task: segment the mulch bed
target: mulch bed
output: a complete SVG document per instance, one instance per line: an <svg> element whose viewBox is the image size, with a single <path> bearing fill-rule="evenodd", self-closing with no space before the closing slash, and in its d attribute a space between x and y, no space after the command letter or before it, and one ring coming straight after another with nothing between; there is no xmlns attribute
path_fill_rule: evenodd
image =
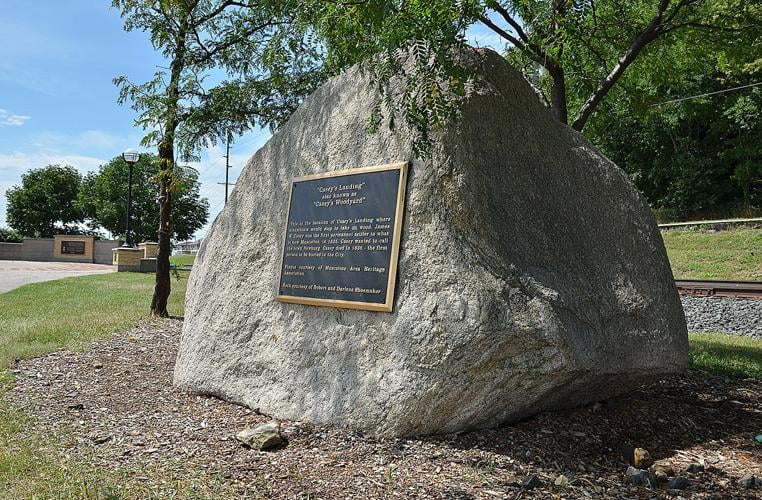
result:
<svg viewBox="0 0 762 500"><path fill-rule="evenodd" d="M178 320L149 322L99 342L83 353L61 351L15 364L16 383L10 394L11 400L37 421L36 432L73 435L64 454L88 456L106 468L134 470L136 481L147 468L156 467L177 478L221 477L242 496L333 498L427 497L432 498L604 497L633 498L673 497L752 498L762 491L743 489L737 480L749 472L762 479L762 446L754 440L762 430L762 383L757 380L738 380L692 372L638 388L627 396L573 410L541 414L517 424L498 429L412 439L376 440L338 427L315 426L307 422L283 421L282 428L287 444L271 451L255 451L243 447L233 438L237 431L270 420L258 412L213 398L186 394L172 387L172 371L182 322ZM690 484L684 491L624 484L626 467L621 450L628 445L646 448L656 460L668 461ZM541 483L533 490L522 489L521 482L535 474ZM704 464L704 471L686 472L688 464ZM572 482L568 485L554 484L561 473Z"/></svg>

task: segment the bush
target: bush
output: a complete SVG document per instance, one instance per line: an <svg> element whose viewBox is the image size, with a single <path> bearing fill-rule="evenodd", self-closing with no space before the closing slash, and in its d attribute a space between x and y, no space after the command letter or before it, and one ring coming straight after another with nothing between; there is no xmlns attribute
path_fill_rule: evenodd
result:
<svg viewBox="0 0 762 500"><path fill-rule="evenodd" d="M11 229L7 228L0 227L0 243L4 242L9 243L22 243L22 236L17 232Z"/></svg>

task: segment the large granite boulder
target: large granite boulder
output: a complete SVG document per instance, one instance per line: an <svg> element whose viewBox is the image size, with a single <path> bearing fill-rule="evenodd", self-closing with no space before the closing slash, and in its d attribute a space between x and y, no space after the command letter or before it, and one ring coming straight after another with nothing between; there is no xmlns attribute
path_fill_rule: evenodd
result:
<svg viewBox="0 0 762 500"><path fill-rule="evenodd" d="M215 220L202 245L189 280L183 333L175 369L175 383L181 388L234 401L278 417L349 426L381 437L439 433L494 426L542 411L574 406L620 394L651 378L684 370L688 358L686 325L660 234L647 204L620 169L594 149L580 134L554 120L517 71L492 51L478 51L472 57L479 78L458 122L438 135L431 161L416 160L411 150L410 134L402 128L366 134L366 122L377 96L371 83L356 67L330 80L303 104L286 125L249 160L224 211ZM411 160L394 311L385 313L286 304L275 301L291 178L320 172Z"/></svg>

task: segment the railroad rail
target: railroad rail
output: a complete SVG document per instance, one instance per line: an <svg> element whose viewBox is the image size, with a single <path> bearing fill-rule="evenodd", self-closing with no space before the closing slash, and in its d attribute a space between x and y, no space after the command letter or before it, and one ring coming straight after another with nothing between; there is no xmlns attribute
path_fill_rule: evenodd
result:
<svg viewBox="0 0 762 500"><path fill-rule="evenodd" d="M676 285L680 294L701 297L709 297L716 296L762 300L762 282L744 281L725 281L703 280L675 280Z"/></svg>
<svg viewBox="0 0 762 500"><path fill-rule="evenodd" d="M696 221L678 222L658 224L659 229L673 229L697 226L712 226L716 228L725 228L736 225L757 225L762 224L762 218L748 218L744 219L731 219L709 220Z"/></svg>

